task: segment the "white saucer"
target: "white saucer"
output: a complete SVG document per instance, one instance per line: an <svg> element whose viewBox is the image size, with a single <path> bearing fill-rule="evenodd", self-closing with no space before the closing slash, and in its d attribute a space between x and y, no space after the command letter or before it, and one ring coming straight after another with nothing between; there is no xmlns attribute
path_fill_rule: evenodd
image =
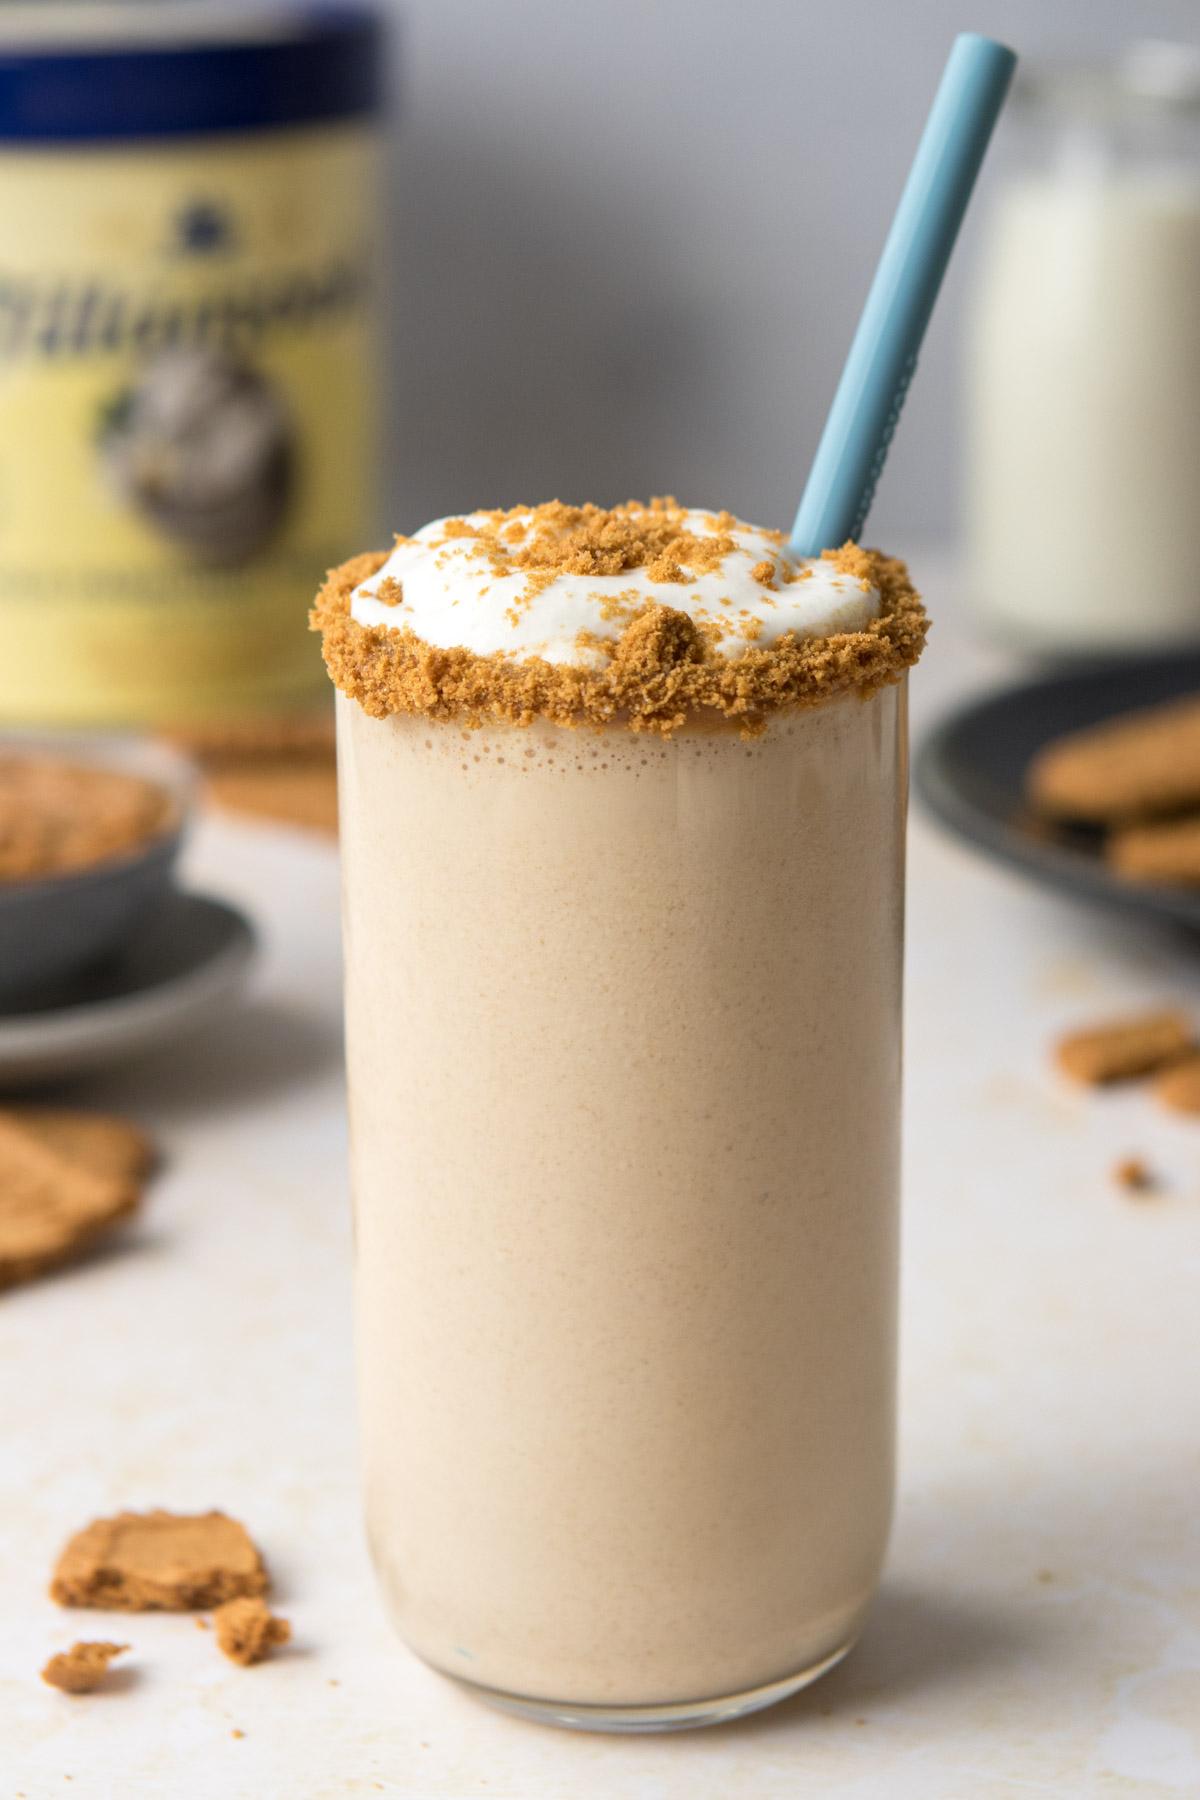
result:
<svg viewBox="0 0 1200 1800"><path fill-rule="evenodd" d="M37 1002L0 1015L0 1089L11 1089L70 1076L144 1052L207 1021L243 982L257 945L249 920L227 903L202 895L172 892L132 942L97 967Z"/></svg>

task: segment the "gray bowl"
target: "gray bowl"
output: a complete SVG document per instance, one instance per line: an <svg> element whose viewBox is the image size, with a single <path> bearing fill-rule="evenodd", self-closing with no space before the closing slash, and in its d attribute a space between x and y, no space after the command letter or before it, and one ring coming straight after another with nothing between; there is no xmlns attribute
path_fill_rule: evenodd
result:
<svg viewBox="0 0 1200 1800"><path fill-rule="evenodd" d="M186 758L161 744L137 739L69 734L3 733L0 737L0 755L42 755L114 769L150 780L165 788L175 802L175 820L164 832L133 852L80 870L29 881L0 882L0 1008L7 1009L58 988L122 946L168 895L194 794L195 773Z"/></svg>

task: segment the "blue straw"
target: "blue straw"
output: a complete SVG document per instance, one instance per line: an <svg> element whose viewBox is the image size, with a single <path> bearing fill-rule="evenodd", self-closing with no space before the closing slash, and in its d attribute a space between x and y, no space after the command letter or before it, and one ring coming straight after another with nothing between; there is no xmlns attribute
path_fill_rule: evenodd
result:
<svg viewBox="0 0 1200 1800"><path fill-rule="evenodd" d="M999 43L973 33L956 39L904 188L826 424L795 520L789 548L794 555L812 556L861 534L948 261L1016 63L1015 53Z"/></svg>

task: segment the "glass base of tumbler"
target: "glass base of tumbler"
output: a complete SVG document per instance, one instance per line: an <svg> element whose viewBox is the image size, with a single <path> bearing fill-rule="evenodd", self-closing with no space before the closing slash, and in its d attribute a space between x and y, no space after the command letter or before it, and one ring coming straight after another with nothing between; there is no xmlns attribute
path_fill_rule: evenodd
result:
<svg viewBox="0 0 1200 1800"><path fill-rule="evenodd" d="M468 1681L456 1674L452 1679L495 1708L536 1723L584 1731L627 1734L677 1731L728 1723L781 1702L816 1681L843 1660L857 1640L852 1638L816 1663L777 1681L732 1695L700 1701L654 1705L594 1705L575 1703L556 1703L506 1693Z"/></svg>

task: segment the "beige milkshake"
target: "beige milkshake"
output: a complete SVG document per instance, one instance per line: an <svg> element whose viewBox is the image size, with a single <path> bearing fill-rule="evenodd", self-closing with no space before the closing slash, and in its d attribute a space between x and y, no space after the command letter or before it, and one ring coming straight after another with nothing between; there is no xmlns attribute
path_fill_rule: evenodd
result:
<svg viewBox="0 0 1200 1800"><path fill-rule="evenodd" d="M882 1563L892 1496L904 768L903 670L919 654L925 619L899 565L852 549L793 568L777 535L664 503L612 511L547 507L445 522L334 575L317 605L339 702L358 1340L368 1530L383 1588L401 1634L431 1664L539 1717L632 1727L723 1718L791 1691L837 1659L855 1638Z"/></svg>

